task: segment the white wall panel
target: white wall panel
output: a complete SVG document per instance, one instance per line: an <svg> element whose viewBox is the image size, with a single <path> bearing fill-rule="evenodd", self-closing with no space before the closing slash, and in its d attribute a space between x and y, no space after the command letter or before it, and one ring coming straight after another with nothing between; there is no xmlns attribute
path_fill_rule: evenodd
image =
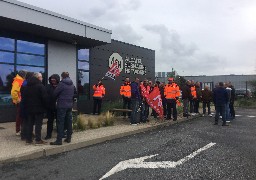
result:
<svg viewBox="0 0 256 180"><path fill-rule="evenodd" d="M75 85L76 85L76 46L74 45L58 42L53 41L49 41L48 44L48 76L50 76L55 73L61 75L61 73L65 71L69 72L70 76L70 77Z"/></svg>

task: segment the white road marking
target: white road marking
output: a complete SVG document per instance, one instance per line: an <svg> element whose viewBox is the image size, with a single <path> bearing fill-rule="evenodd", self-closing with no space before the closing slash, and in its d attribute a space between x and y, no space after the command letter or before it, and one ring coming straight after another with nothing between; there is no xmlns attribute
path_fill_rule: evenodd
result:
<svg viewBox="0 0 256 180"><path fill-rule="evenodd" d="M216 144L217 143L210 143L205 146L192 153L176 162L174 161L169 161L151 162L144 162L144 160L157 156L158 154L132 159L127 160L123 161L120 162L102 177L99 179L101 180L106 178L116 173L124 170L130 168L149 168L153 169L158 168L175 168L175 167L180 165L191 159L197 155L201 152L208 149Z"/></svg>
<svg viewBox="0 0 256 180"><path fill-rule="evenodd" d="M246 117L252 118L256 117L256 116L249 115Z"/></svg>
<svg viewBox="0 0 256 180"><path fill-rule="evenodd" d="M243 116L241 115L234 115L237 117Z"/></svg>

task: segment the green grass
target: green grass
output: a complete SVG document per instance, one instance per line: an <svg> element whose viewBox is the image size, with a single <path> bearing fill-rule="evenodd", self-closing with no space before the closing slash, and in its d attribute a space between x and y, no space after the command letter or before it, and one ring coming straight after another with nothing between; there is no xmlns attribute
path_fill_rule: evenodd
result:
<svg viewBox="0 0 256 180"><path fill-rule="evenodd" d="M256 98L239 98L235 101L234 106L241 107L256 107Z"/></svg>

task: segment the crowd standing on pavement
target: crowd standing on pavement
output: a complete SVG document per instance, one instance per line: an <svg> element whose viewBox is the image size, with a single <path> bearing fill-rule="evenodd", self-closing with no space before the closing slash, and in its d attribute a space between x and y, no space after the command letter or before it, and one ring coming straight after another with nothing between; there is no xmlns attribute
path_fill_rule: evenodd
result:
<svg viewBox="0 0 256 180"><path fill-rule="evenodd" d="M21 69L13 80L11 94L13 102L17 108L16 121L16 135L21 136L21 140L26 141L26 144L32 144L35 138L35 145L42 145L48 143L44 140L52 139L53 125L56 119L57 137L55 141L50 143L50 145L62 145L62 139L65 138L64 142L70 143L72 138L72 110L74 99L77 95L76 89L70 77L68 72L62 72L61 77L57 74L51 75L48 80L49 84L44 86L42 82L43 78L41 73L28 72ZM147 123L151 114L156 120L160 116L153 107L150 115L150 107L148 99L151 93L156 89L159 94L161 101L160 105L163 111L163 117L167 120L171 120L176 121L178 116L177 109L181 102L183 103L183 117L199 115L199 104L202 103L203 111L201 116L212 116L211 103L213 103L215 108L215 125L217 125L220 118L222 118L222 125L227 127L228 123L235 118L234 102L235 98L235 89L230 82L225 83L219 82L212 91L207 85L202 90L200 82L195 82L192 80L187 80L185 84L181 87L174 81L174 78L168 78L168 83L156 81L155 83L146 79L141 82L137 76L131 83L129 77L126 77L123 84L120 87L120 92L123 102L123 109L132 110L122 114L124 118L129 117L131 125L136 125L140 123ZM102 80L98 80L98 83L93 85L93 114L101 114L101 108L103 99L106 93ZM47 114L47 133L43 141L41 134L43 119L45 114ZM36 131L33 132L34 126Z"/></svg>

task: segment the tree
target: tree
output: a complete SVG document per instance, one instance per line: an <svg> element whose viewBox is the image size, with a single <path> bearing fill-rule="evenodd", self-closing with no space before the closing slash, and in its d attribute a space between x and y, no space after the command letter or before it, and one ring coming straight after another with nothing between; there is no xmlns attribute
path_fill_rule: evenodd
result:
<svg viewBox="0 0 256 180"><path fill-rule="evenodd" d="M253 81L249 81L249 83L252 87L252 93L253 97L256 97L256 80L251 80Z"/></svg>

